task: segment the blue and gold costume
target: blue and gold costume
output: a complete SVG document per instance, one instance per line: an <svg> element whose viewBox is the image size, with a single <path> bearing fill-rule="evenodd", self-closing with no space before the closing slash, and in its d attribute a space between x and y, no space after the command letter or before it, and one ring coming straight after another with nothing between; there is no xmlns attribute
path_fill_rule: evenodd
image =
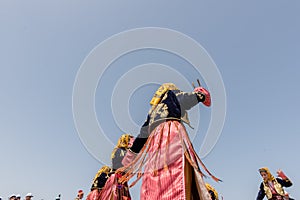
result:
<svg viewBox="0 0 300 200"><path fill-rule="evenodd" d="M264 200L262 199L266 196L268 200L283 200L287 199L292 200L294 199L288 197L283 188L284 187L288 187L292 186L292 182L281 172L281 174L282 178L275 178L270 172L268 168L264 167L264 168L259 169L260 174L265 173L267 174L267 178L260 184L260 189L257 196L256 200Z"/></svg>

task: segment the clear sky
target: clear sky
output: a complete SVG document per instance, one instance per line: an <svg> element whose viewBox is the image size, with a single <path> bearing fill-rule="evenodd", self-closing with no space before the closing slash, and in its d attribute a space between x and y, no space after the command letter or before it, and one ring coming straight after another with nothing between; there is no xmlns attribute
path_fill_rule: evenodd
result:
<svg viewBox="0 0 300 200"><path fill-rule="evenodd" d="M69 1L15 1L1 0L0 5L0 109L1 158L0 177L0 194L5 200L11 193L20 193L23 197L27 192L32 192L36 200L54 199L60 193L65 200L75 198L78 188L88 193L94 175L103 164L90 153L79 137L73 118L72 103L73 88L77 73L84 60L95 47L111 36L130 29L146 27L160 27L176 30L190 37L203 46L218 67L224 83L226 94L226 118L222 133L215 147L203 160L206 165L214 174L222 179L223 183L214 183L208 179L226 200L242 199L247 200L255 199L261 179L257 171L259 167L268 166L273 174L280 167L295 184L287 189L295 199L300 199L299 186L300 176L298 171L300 164L299 158L300 108L299 104L300 66L300 28L299 19L300 1L294 0L236 1L195 1L185 2L177 0L173 1ZM108 139L114 144L123 131L136 133L135 130L126 130L116 124L110 107L112 91L125 74L136 66L151 63L160 63L174 68L190 82L194 81L200 74L194 74L189 63L177 56L158 50L143 50L124 55L113 63L100 80L95 95L95 113ZM157 85L151 84L139 88L124 101L124 107L130 112L132 119L136 124L141 125L149 108L148 104ZM199 151L211 109L196 106L193 110L201 110L200 128L192 143ZM138 184L132 191L133 199L139 199ZM166 82L176 82L174 76L166 76ZM110 156L111 149L104 149L101 153ZM104 141L96 140L100 148ZM135 82L142 77L136 77Z"/></svg>

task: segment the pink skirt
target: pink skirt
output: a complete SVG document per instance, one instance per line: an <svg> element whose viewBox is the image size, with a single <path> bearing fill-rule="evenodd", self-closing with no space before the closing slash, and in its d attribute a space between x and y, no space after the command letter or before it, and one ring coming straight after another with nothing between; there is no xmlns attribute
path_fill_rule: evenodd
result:
<svg viewBox="0 0 300 200"><path fill-rule="evenodd" d="M123 168L127 173L127 179L133 177L129 174L142 173L142 183L140 195L140 200L188 200L192 199L205 200L210 200L210 196L203 180L203 175L198 165L198 161L212 177L217 180L206 168L195 152L186 131L185 127L178 121L166 121L155 128L150 135L146 143L141 151L127 168Z"/></svg>
<svg viewBox="0 0 300 200"><path fill-rule="evenodd" d="M127 183L121 184L118 182L118 178L121 176L118 174L112 174L107 181L101 192L100 199L101 200L131 200L130 194L129 192L129 188Z"/></svg>
<svg viewBox="0 0 300 200"><path fill-rule="evenodd" d="M86 199L87 200L101 200L100 195L101 197L101 190L99 189L95 189L91 191L88 195Z"/></svg>

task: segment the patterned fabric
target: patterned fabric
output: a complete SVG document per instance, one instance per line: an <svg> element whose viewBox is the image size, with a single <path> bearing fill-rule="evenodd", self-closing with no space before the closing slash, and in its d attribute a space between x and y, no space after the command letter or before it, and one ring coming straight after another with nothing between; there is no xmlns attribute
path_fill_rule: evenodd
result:
<svg viewBox="0 0 300 200"><path fill-rule="evenodd" d="M190 140L182 123L182 122L189 123L187 111L200 102L205 101L206 96L201 92L184 92L180 90L172 83L168 83L161 86L156 92L150 104L152 106L148 113L147 118L141 129L139 134L133 143L129 153L126 154L123 160L126 166L116 171L124 174L119 182L126 182L137 174L137 179L130 185L133 186L142 177L142 182L140 198L142 200L211 200L202 178L204 176L201 171L198 164L201 164L208 174L215 180L219 180L209 172L195 152ZM135 159L130 162L130 158Z"/></svg>
<svg viewBox="0 0 300 200"><path fill-rule="evenodd" d="M112 150L111 158L113 159L115 157L116 151L122 149L126 151L126 149L130 148L129 147L129 143L131 138L132 138L134 137L128 134L123 134L119 139L117 144L113 151Z"/></svg>
<svg viewBox="0 0 300 200"><path fill-rule="evenodd" d="M158 88L153 97L151 101L150 100L150 105L157 105L161 100L165 93L169 90L178 90L178 89L175 84L171 83L165 83L163 84Z"/></svg>
<svg viewBox="0 0 300 200"><path fill-rule="evenodd" d="M101 200L100 196L101 194L101 190L99 189L95 189L91 191L88 195L86 200Z"/></svg>
<svg viewBox="0 0 300 200"><path fill-rule="evenodd" d="M106 182L106 183L101 192L101 196L100 199L103 200L129 200L131 199L129 189L127 182L121 183L119 183L119 179L121 176L121 174L115 172L117 169L123 167L122 160L124 157L128 149L128 146L129 140L133 137L127 134L123 134L119 140L118 144L114 150L112 154L112 167L113 171L111 176L110 176ZM126 148L123 147L125 146Z"/></svg>
<svg viewBox="0 0 300 200"><path fill-rule="evenodd" d="M117 170L119 168L123 167L122 161L127 151L127 149L123 148L118 148L114 150L114 152L112 160L112 167L113 171Z"/></svg>
<svg viewBox="0 0 300 200"><path fill-rule="evenodd" d="M105 185L101 193L100 199L103 200L131 200L130 194L129 192L129 188L127 183L122 184L118 181L121 176L122 175L117 174L113 174L108 180Z"/></svg>
<svg viewBox="0 0 300 200"><path fill-rule="evenodd" d="M103 166L96 174L94 178L92 183L91 190L96 189L102 189L111 173L111 168L107 166Z"/></svg>
<svg viewBox="0 0 300 200"><path fill-rule="evenodd" d="M153 129L160 124L168 120L176 120L187 123L190 127L190 122L189 122L187 110L191 109L194 106L205 99L204 95L200 93L190 92L185 92L178 90L168 90L163 96L161 100L157 105L153 105L148 113L147 118L145 122L141 128L140 133L135 140L131 148L130 149L135 153L139 153L140 149L141 150L148 138Z"/></svg>
<svg viewBox="0 0 300 200"><path fill-rule="evenodd" d="M271 189L264 183L266 182L262 182L260 186L260 189L257 196L256 200L263 200L266 195L267 197L267 198L272 200L273 199L280 198L273 195L275 194L272 194ZM275 179L274 184L278 185L276 191L276 188L275 187L276 192L278 189L279 192L279 186L282 191L283 191L283 195L280 195L283 196L287 194L284 192L282 187L288 187L292 186L292 182L288 179L282 180L284 179L276 178ZM290 198L287 196L285 196L284 198L292 200L292 198ZM277 196L280 196L278 193L277 192Z"/></svg>
<svg viewBox="0 0 300 200"><path fill-rule="evenodd" d="M155 128L150 135L145 145L141 151L130 165L123 168L120 170L127 172L122 178L121 181L126 181L132 177L132 174L142 174L142 182L140 198L142 200L151 200L155 199L160 200L184 200L189 199L210 200L210 196L203 180L203 175L199 167L198 162L204 167L207 172L211 175L196 154L184 127L179 121L171 121L171 120L162 123ZM137 182L135 181L133 185Z"/></svg>

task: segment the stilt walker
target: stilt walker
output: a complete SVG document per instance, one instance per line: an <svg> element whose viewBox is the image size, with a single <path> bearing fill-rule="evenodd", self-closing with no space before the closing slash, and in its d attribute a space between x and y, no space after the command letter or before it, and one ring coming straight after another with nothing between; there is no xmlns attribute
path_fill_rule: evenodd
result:
<svg viewBox="0 0 300 200"><path fill-rule="evenodd" d="M187 111L200 102L209 107L211 103L210 93L205 89L199 85L193 92L184 92L180 90L172 83L166 83L161 85L150 102L151 108L147 116L147 120L142 127L138 136L123 160L124 167L117 171L125 173L121 180L126 182L138 173L138 178L132 183L132 187L142 177L142 184L140 194L140 200L210 200L210 196L203 180L204 175L200 169L199 164L203 167L206 172L216 181L221 181L209 172L196 153L185 128L183 122L189 124Z"/></svg>

